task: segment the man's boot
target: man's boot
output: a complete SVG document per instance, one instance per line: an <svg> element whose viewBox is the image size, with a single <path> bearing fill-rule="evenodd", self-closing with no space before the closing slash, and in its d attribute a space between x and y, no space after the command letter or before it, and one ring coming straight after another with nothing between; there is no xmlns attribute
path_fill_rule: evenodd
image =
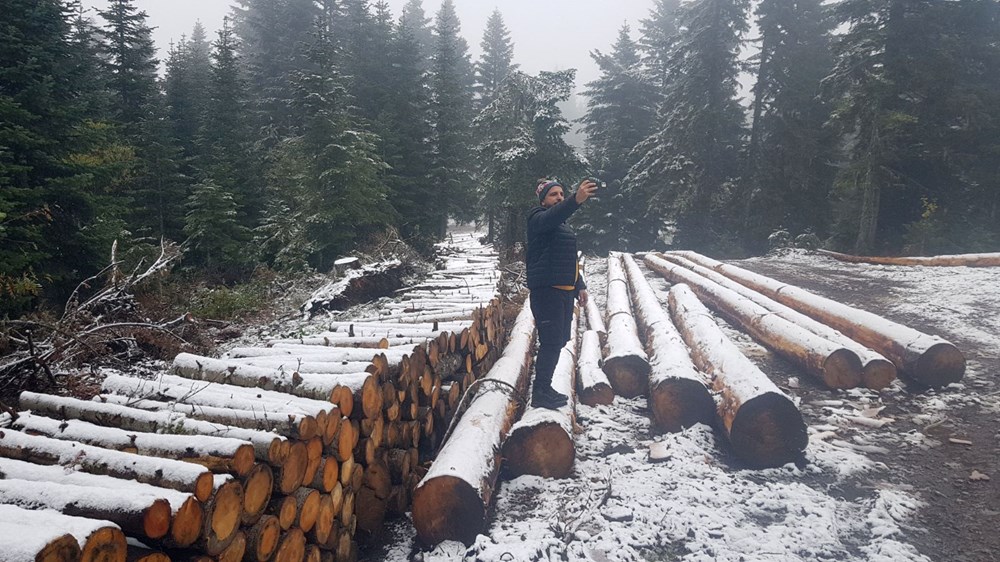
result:
<svg viewBox="0 0 1000 562"><path fill-rule="evenodd" d="M568 404L568 397L554 390L548 385L543 385L534 388L532 394L531 406L536 408L557 409Z"/></svg>

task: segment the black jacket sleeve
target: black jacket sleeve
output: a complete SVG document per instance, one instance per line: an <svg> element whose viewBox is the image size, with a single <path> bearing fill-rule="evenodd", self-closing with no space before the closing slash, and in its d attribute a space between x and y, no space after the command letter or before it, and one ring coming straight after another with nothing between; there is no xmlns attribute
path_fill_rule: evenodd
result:
<svg viewBox="0 0 1000 562"><path fill-rule="evenodd" d="M529 231L533 234L539 234L556 228L561 224L565 222L580 205L576 202L575 193L562 202L542 211L538 211L534 212L530 215L528 223Z"/></svg>

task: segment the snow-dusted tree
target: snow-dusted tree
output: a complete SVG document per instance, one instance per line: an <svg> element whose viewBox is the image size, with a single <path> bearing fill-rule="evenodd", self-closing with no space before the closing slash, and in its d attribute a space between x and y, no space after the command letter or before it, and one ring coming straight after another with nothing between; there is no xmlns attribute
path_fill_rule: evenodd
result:
<svg viewBox="0 0 1000 562"><path fill-rule="evenodd" d="M208 181L204 181L193 186L192 192L187 201L184 229L190 249L186 258L210 270L225 268L249 262L254 256L252 252L248 252L249 231L238 222L238 206L231 194L222 187Z"/></svg>
<svg viewBox="0 0 1000 562"><path fill-rule="evenodd" d="M744 203L743 227L748 235L748 242L759 250L766 249L766 237L781 227L797 233L807 230L822 234L830 218L828 201L834 170L835 141L830 129L824 128L831 111L821 97L821 80L828 75L833 63L830 53L830 19L825 12L822 0L802 0L795 2L780 0L762 0L756 9L762 49L753 61L756 65L756 80L753 90L751 134L747 152L747 166L741 183Z"/></svg>
<svg viewBox="0 0 1000 562"><path fill-rule="evenodd" d="M150 29L146 22L147 14L136 7L134 0L111 0L106 9L98 12L105 21L103 30L107 71L110 80L109 87L114 97L114 116L117 122L122 125L127 136L136 135L142 123L150 118L150 108L158 103L159 90L156 82L158 61L155 57L155 48Z"/></svg>
<svg viewBox="0 0 1000 562"><path fill-rule="evenodd" d="M185 173L194 176L189 164L198 156L196 139L203 126L207 111L211 73L210 46L201 23L197 22L194 27L190 39L183 37L171 50L166 64L165 91L168 116L172 124L173 135L181 149L186 160Z"/></svg>
<svg viewBox="0 0 1000 562"><path fill-rule="evenodd" d="M717 248L733 235L731 209L727 208L734 182L738 178L744 134L744 112L737 99L737 77L741 67L738 57L742 37L747 29L746 16L749 0L696 0L683 5L679 12L680 35L670 58L669 85L659 112L657 130L637 147L639 158L626 179L626 196L647 203L636 208L639 245L652 245L657 237L674 231L672 243L692 248Z"/></svg>
<svg viewBox="0 0 1000 562"><path fill-rule="evenodd" d="M534 77L519 71L512 72L501 84L494 101L481 111L474 124L478 141L476 147L483 187L482 206L498 220L496 242L507 247L524 240L526 211L537 203L533 189L540 177L574 178L580 174L581 163L563 137L569 127L557 104L567 101L572 90L575 70L555 72L543 72ZM571 192L573 187L568 180L565 191Z"/></svg>
<svg viewBox="0 0 1000 562"><path fill-rule="evenodd" d="M651 79L658 85L661 91L666 89L669 74L670 56L676 42L678 30L677 23L677 12L681 0L656 0L648 18L641 20L639 44L643 55L643 61L649 71Z"/></svg>
<svg viewBox="0 0 1000 562"><path fill-rule="evenodd" d="M475 66L475 89L477 96L478 107L482 108L492 102L501 83L509 73L518 69L519 65L513 63L514 46L511 40L510 35L499 9L495 9L488 18L487 25L483 38L480 44L483 53L480 61Z"/></svg>
<svg viewBox="0 0 1000 562"><path fill-rule="evenodd" d="M636 202L626 198L621 189L621 182L634 163L631 158L634 147L652 133L655 123L657 102L660 98L660 91L644 70L636 44L631 38L629 26L625 25L619 30L618 38L608 55L595 50L591 55L601 70L600 78L587 84L588 110L582 121L587 138L587 158L591 172L608 184L608 189L598 197L600 201L581 209L582 219L578 228L582 243L592 248L609 249L616 247L629 229L631 218L625 210L636 208Z"/></svg>
<svg viewBox="0 0 1000 562"><path fill-rule="evenodd" d="M445 213L464 219L474 218L477 214L474 204L478 197L472 175L472 137L469 125L474 117L473 102L473 69L466 40L460 36L460 23L452 0L444 0L436 16L434 29L435 33L431 78L432 94L432 119L434 126L434 141L435 149L432 174L437 188L436 196L442 210L441 234L446 226Z"/></svg>
<svg viewBox="0 0 1000 562"><path fill-rule="evenodd" d="M416 50L415 54L421 61L421 71L430 71L430 62L434 47L434 37L431 25L431 18L427 17L422 5L422 0L408 0L402 9L399 21L399 28L408 30L413 40Z"/></svg>

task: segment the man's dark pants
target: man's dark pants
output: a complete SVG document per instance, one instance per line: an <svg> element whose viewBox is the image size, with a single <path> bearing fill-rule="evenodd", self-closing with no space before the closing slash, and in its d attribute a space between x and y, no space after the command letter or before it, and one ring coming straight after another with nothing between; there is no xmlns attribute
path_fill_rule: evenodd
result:
<svg viewBox="0 0 1000 562"><path fill-rule="evenodd" d="M553 375L561 350L570 338L574 304L576 291L569 291L548 287L531 289L530 298L530 307L535 319L539 345L535 366L534 391L550 386Z"/></svg>

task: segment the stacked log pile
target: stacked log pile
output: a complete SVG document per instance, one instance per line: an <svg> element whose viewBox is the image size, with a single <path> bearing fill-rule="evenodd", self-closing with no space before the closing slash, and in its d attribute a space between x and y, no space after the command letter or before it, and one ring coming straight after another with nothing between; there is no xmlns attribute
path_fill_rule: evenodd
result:
<svg viewBox="0 0 1000 562"><path fill-rule="evenodd" d="M838 260L853 263L876 264L880 265L956 267L960 266L969 267L995 267L1000 266L1000 253L984 253L926 256L881 257L877 256L857 256L819 249L818 253Z"/></svg>
<svg viewBox="0 0 1000 562"><path fill-rule="evenodd" d="M380 531L386 515L409 511L413 491L440 444L465 390L495 365L505 336L502 307L495 297L495 257L465 240L466 248L449 256L452 264L465 262L458 279L447 269L401 297L410 312L392 312L392 322L350 320L330 323L328 332L304 338L274 340L260 347L232 350L225 359L179 354L169 373L152 380L112 373L104 381L101 394L90 401L28 393L21 395L22 412L0 436L0 504L46 510L53 520L83 519L100 523L85 532L50 532L26 548L24 560L126 560L125 536L136 539L150 551L129 554L150 560L290 561L357 560L359 541ZM445 305L428 303L428 298L445 290L455 291ZM95 550L113 553L105 557L80 557ZM488 282L465 281L477 272Z"/></svg>

